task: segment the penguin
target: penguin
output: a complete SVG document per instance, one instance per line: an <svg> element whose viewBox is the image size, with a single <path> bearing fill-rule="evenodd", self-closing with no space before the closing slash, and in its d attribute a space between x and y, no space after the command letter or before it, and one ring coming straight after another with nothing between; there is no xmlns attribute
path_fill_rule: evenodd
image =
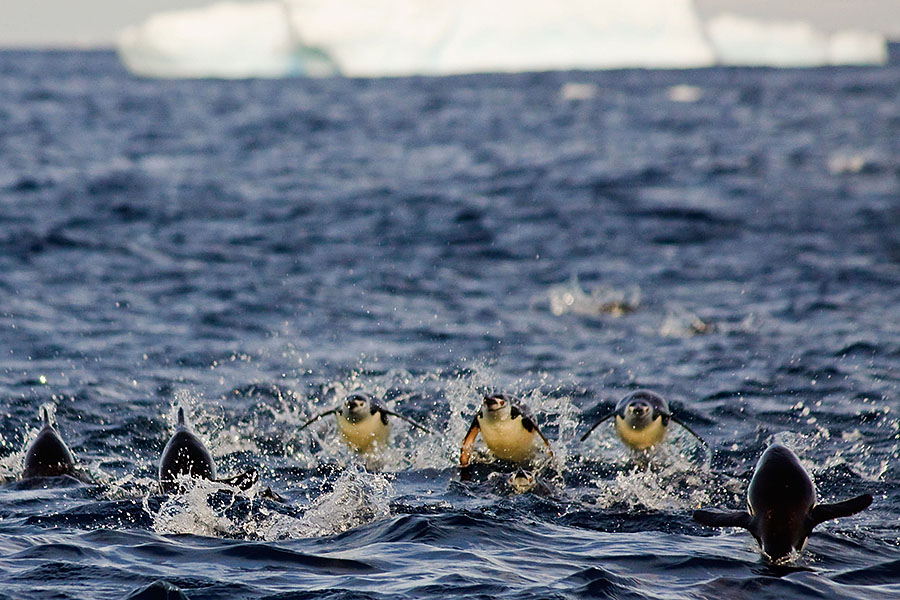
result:
<svg viewBox="0 0 900 600"><path fill-rule="evenodd" d="M470 465L474 443L479 432L487 447L496 458L517 463L524 463L532 460L539 447L535 442L538 437L553 457L553 453L548 440L541 432L533 419L513 396L506 394L485 395L482 406L476 414L462 443L460 458L460 466L464 468Z"/></svg>
<svg viewBox="0 0 900 600"><path fill-rule="evenodd" d="M551 497L555 495L554 491L549 482L538 476L532 471L528 471L520 467L506 478L506 482L510 491L515 494L524 494L530 492L540 496Z"/></svg>
<svg viewBox="0 0 900 600"><path fill-rule="evenodd" d="M509 486L514 493L518 494L522 494L532 490L536 486L537 482L536 478L532 472L521 468L515 472L510 474L507 480Z"/></svg>
<svg viewBox="0 0 900 600"><path fill-rule="evenodd" d="M77 477L74 458L72 454L50 421L49 413L46 407L42 407L40 411L43 423L42 429L26 451L22 478L68 476Z"/></svg>
<svg viewBox="0 0 900 600"><path fill-rule="evenodd" d="M377 402L372 395L364 393L355 393L348 396L340 406L316 415L299 427L297 431L301 431L319 419L333 413L337 416L338 432L350 448L359 454L366 454L387 446L389 440L390 430L389 415L399 418L427 433L431 431L415 421L387 409Z"/></svg>
<svg viewBox="0 0 900 600"><path fill-rule="evenodd" d="M176 431L168 441L162 453L158 470L160 487L165 494L179 491L180 487L177 480L180 475L198 479L204 479L224 484L244 490L251 488L258 480L257 470L250 469L238 475L223 479L216 479L216 466L211 454L203 442L186 425L183 407L178 408Z"/></svg>
<svg viewBox="0 0 900 600"><path fill-rule="evenodd" d="M670 421L676 422L697 439L703 446L708 448L707 443L689 427L672 415L667 401L661 396L649 390L637 390L621 399L613 412L604 416L593 424L589 430L580 439L584 442L590 434L602 423L615 416L616 432L624 444L634 450L644 450L657 445L665 438Z"/></svg>
<svg viewBox="0 0 900 600"><path fill-rule="evenodd" d="M759 544L764 558L774 563L781 563L789 560L793 553L802 551L814 527L825 521L855 514L867 508L873 501L872 494L865 494L837 503L817 504L815 487L809 475L793 452L785 446L777 443L767 448L758 461L748 489L748 511L719 512L703 510L694 510L693 519L703 525L717 527L740 527L749 530Z"/></svg>

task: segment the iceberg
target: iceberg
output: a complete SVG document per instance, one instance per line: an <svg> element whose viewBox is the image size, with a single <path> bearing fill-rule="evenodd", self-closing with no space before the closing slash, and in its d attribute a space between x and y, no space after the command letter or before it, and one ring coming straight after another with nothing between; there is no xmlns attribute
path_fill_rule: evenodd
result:
<svg viewBox="0 0 900 600"><path fill-rule="evenodd" d="M877 64L886 61L886 43L880 35L846 31L828 36L805 24L773 24L725 15L703 24L691 0L557 0L553 2L510 0L475 1L415 0L260 0L246 3L225 2L198 9L158 13L141 24L127 28L118 37L117 50L127 69L140 76L179 78L213 77L222 78L317 76L377 77L582 69L645 68L693 68L724 64L803 66L823 64Z"/></svg>
<svg viewBox="0 0 900 600"><path fill-rule="evenodd" d="M250 4L227 2L199 9L165 12L154 15L141 25L127 28L118 35L117 51L126 68L136 74L147 77L190 78L213 77L222 78L275 77L303 75L324 76L336 73L336 69L327 56L296 41L284 5L277 2L262 2Z"/></svg>
<svg viewBox="0 0 900 600"><path fill-rule="evenodd" d="M817 30L809 24L801 21L792 22L766 21L730 14L723 14L709 20L707 27L710 41L715 50L719 64L788 67L806 67L826 65L882 64L887 61L887 45L883 36L865 31L845 30L830 34Z"/></svg>

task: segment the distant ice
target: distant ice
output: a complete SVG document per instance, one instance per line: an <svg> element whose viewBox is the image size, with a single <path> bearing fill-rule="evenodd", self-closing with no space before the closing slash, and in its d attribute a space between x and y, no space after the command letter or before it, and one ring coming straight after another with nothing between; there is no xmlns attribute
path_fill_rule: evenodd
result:
<svg viewBox="0 0 900 600"><path fill-rule="evenodd" d="M807 66L827 64L879 64L886 60L886 42L879 34L848 31L827 35L804 23L770 23L728 15L717 17L704 26L691 0L595 0L561 0L554 2L408 0L266 0L249 3L224 2L199 9L160 13L120 34L117 47L124 64L135 74L156 77L219 77L223 78L343 75L365 77L582 69L641 68L690 68L710 66L716 63L785 66Z"/></svg>
<svg viewBox="0 0 900 600"><path fill-rule="evenodd" d="M788 22L777 22L765 21L734 15L726 14L712 18L707 25L710 41L715 49L718 62L728 65L751 65L785 67L802 67L828 65L861 64L883 64L887 59L887 48L885 39L879 34L860 31L844 30L829 35L802 21Z"/></svg>
<svg viewBox="0 0 900 600"><path fill-rule="evenodd" d="M150 77L182 78L205 77L228 78L305 76L325 76L335 74L338 70L327 56L296 41L286 16L286 5L279 2L261 2L246 4L226 2L204 8L158 13L140 25L125 29L119 36L117 42L118 53L127 68L137 74Z"/></svg>

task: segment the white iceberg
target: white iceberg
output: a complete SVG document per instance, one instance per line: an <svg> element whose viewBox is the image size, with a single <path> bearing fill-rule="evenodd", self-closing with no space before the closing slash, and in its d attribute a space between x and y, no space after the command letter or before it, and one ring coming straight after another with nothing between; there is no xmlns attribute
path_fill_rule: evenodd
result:
<svg viewBox="0 0 900 600"><path fill-rule="evenodd" d="M788 22L766 21L730 14L723 14L709 20L707 27L710 41L714 48L718 62L727 65L745 65L787 67L805 67L826 65L883 64L887 59L887 48L885 38L879 34L861 31L847 30L829 34L816 29L810 24L800 21Z"/></svg>
<svg viewBox="0 0 900 600"><path fill-rule="evenodd" d="M713 53L704 39L702 25L689 0L632 0L626 3L617 0L540 2L461 0L354 0L342 3L331 0L272 0L248 3L221 3L202 9L161 13L121 33L116 47L126 67L139 75L173 77L230 77L340 74L363 77L455 74L459 73L567 69L698 67L713 64Z"/></svg>
<svg viewBox="0 0 900 600"><path fill-rule="evenodd" d="M141 25L127 28L118 36L117 47L120 58L129 70L142 76L176 78L216 77L221 78L279 77L298 75L330 75L337 71L327 56L298 42L286 16L284 4L277 2L263 2L248 4L226 2L199 9L165 12L154 15Z"/></svg>
<svg viewBox="0 0 900 600"><path fill-rule="evenodd" d="M888 49L886 39L880 34L866 31L852 30L837 31L829 37L828 50L828 63L834 65L852 65L885 64L888 60Z"/></svg>
<svg viewBox="0 0 900 600"><path fill-rule="evenodd" d="M787 66L885 62L886 44L880 35L848 32L827 36L804 24L770 24L739 17L719 16L705 28L691 0L558 0L554 2L503 0L346 0L263 0L246 3L226 2L199 9L161 13L120 33L116 47L125 66L138 75L157 77L218 77L223 78L343 75L354 77L370 77L578 69L707 67L718 63Z"/></svg>

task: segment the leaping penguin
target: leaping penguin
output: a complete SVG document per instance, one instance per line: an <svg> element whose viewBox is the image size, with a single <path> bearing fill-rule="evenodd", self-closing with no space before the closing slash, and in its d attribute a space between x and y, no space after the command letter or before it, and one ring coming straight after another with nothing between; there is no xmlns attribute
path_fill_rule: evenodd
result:
<svg viewBox="0 0 900 600"><path fill-rule="evenodd" d="M773 444L763 454L757 464L748 489L748 511L716 512L699 509L693 513L694 520L704 525L718 527L739 527L747 529L759 543L764 557L770 561L780 563L789 559L794 551L799 552L804 548L814 527L825 521L855 514L867 508L873 501L872 494L865 494L837 503L817 504L815 487L809 475L791 450L780 444Z"/></svg>
<svg viewBox="0 0 900 600"><path fill-rule="evenodd" d="M40 410L43 422L43 426L35 440L31 444L26 452L22 478L69 476L77 477L73 455L51 423L48 410L43 406Z"/></svg>
<svg viewBox="0 0 900 600"><path fill-rule="evenodd" d="M387 416L394 416L407 422L426 433L432 433L429 429L409 418L387 409L377 402L372 395L364 393L354 393L347 397L341 405L335 408L316 415L299 427L297 431L301 431L316 421L328 415L333 414L337 416L338 431L350 448L359 453L364 454L387 446L390 433L390 423Z"/></svg>
<svg viewBox="0 0 900 600"><path fill-rule="evenodd" d="M183 408L179 407L178 411L176 431L169 440L163 451L159 465L159 481L162 491L166 493L177 492L179 488L178 476L187 476L198 479L204 479L221 483L244 490L251 488L258 480L257 470L250 469L238 475L223 479L216 479L216 467L212 455L197 435L190 431L186 423Z"/></svg>
<svg viewBox="0 0 900 600"><path fill-rule="evenodd" d="M553 453L548 440L541 432L532 418L512 395L504 394L493 394L484 397L483 404L476 414L462 443L460 458L460 467L467 467L471 461L473 446L479 431L487 447L496 458L512 462L523 463L533 458L539 448L535 441L540 438L552 457Z"/></svg>
<svg viewBox="0 0 900 600"><path fill-rule="evenodd" d="M600 424L615 416L616 431L623 443L634 450L645 450L662 442L666 435L670 421L676 422L698 440L703 446L708 448L707 443L695 432L671 413L668 403L663 397L649 390L637 390L621 399L613 412L604 416L592 425L590 429L580 438L583 442Z"/></svg>

